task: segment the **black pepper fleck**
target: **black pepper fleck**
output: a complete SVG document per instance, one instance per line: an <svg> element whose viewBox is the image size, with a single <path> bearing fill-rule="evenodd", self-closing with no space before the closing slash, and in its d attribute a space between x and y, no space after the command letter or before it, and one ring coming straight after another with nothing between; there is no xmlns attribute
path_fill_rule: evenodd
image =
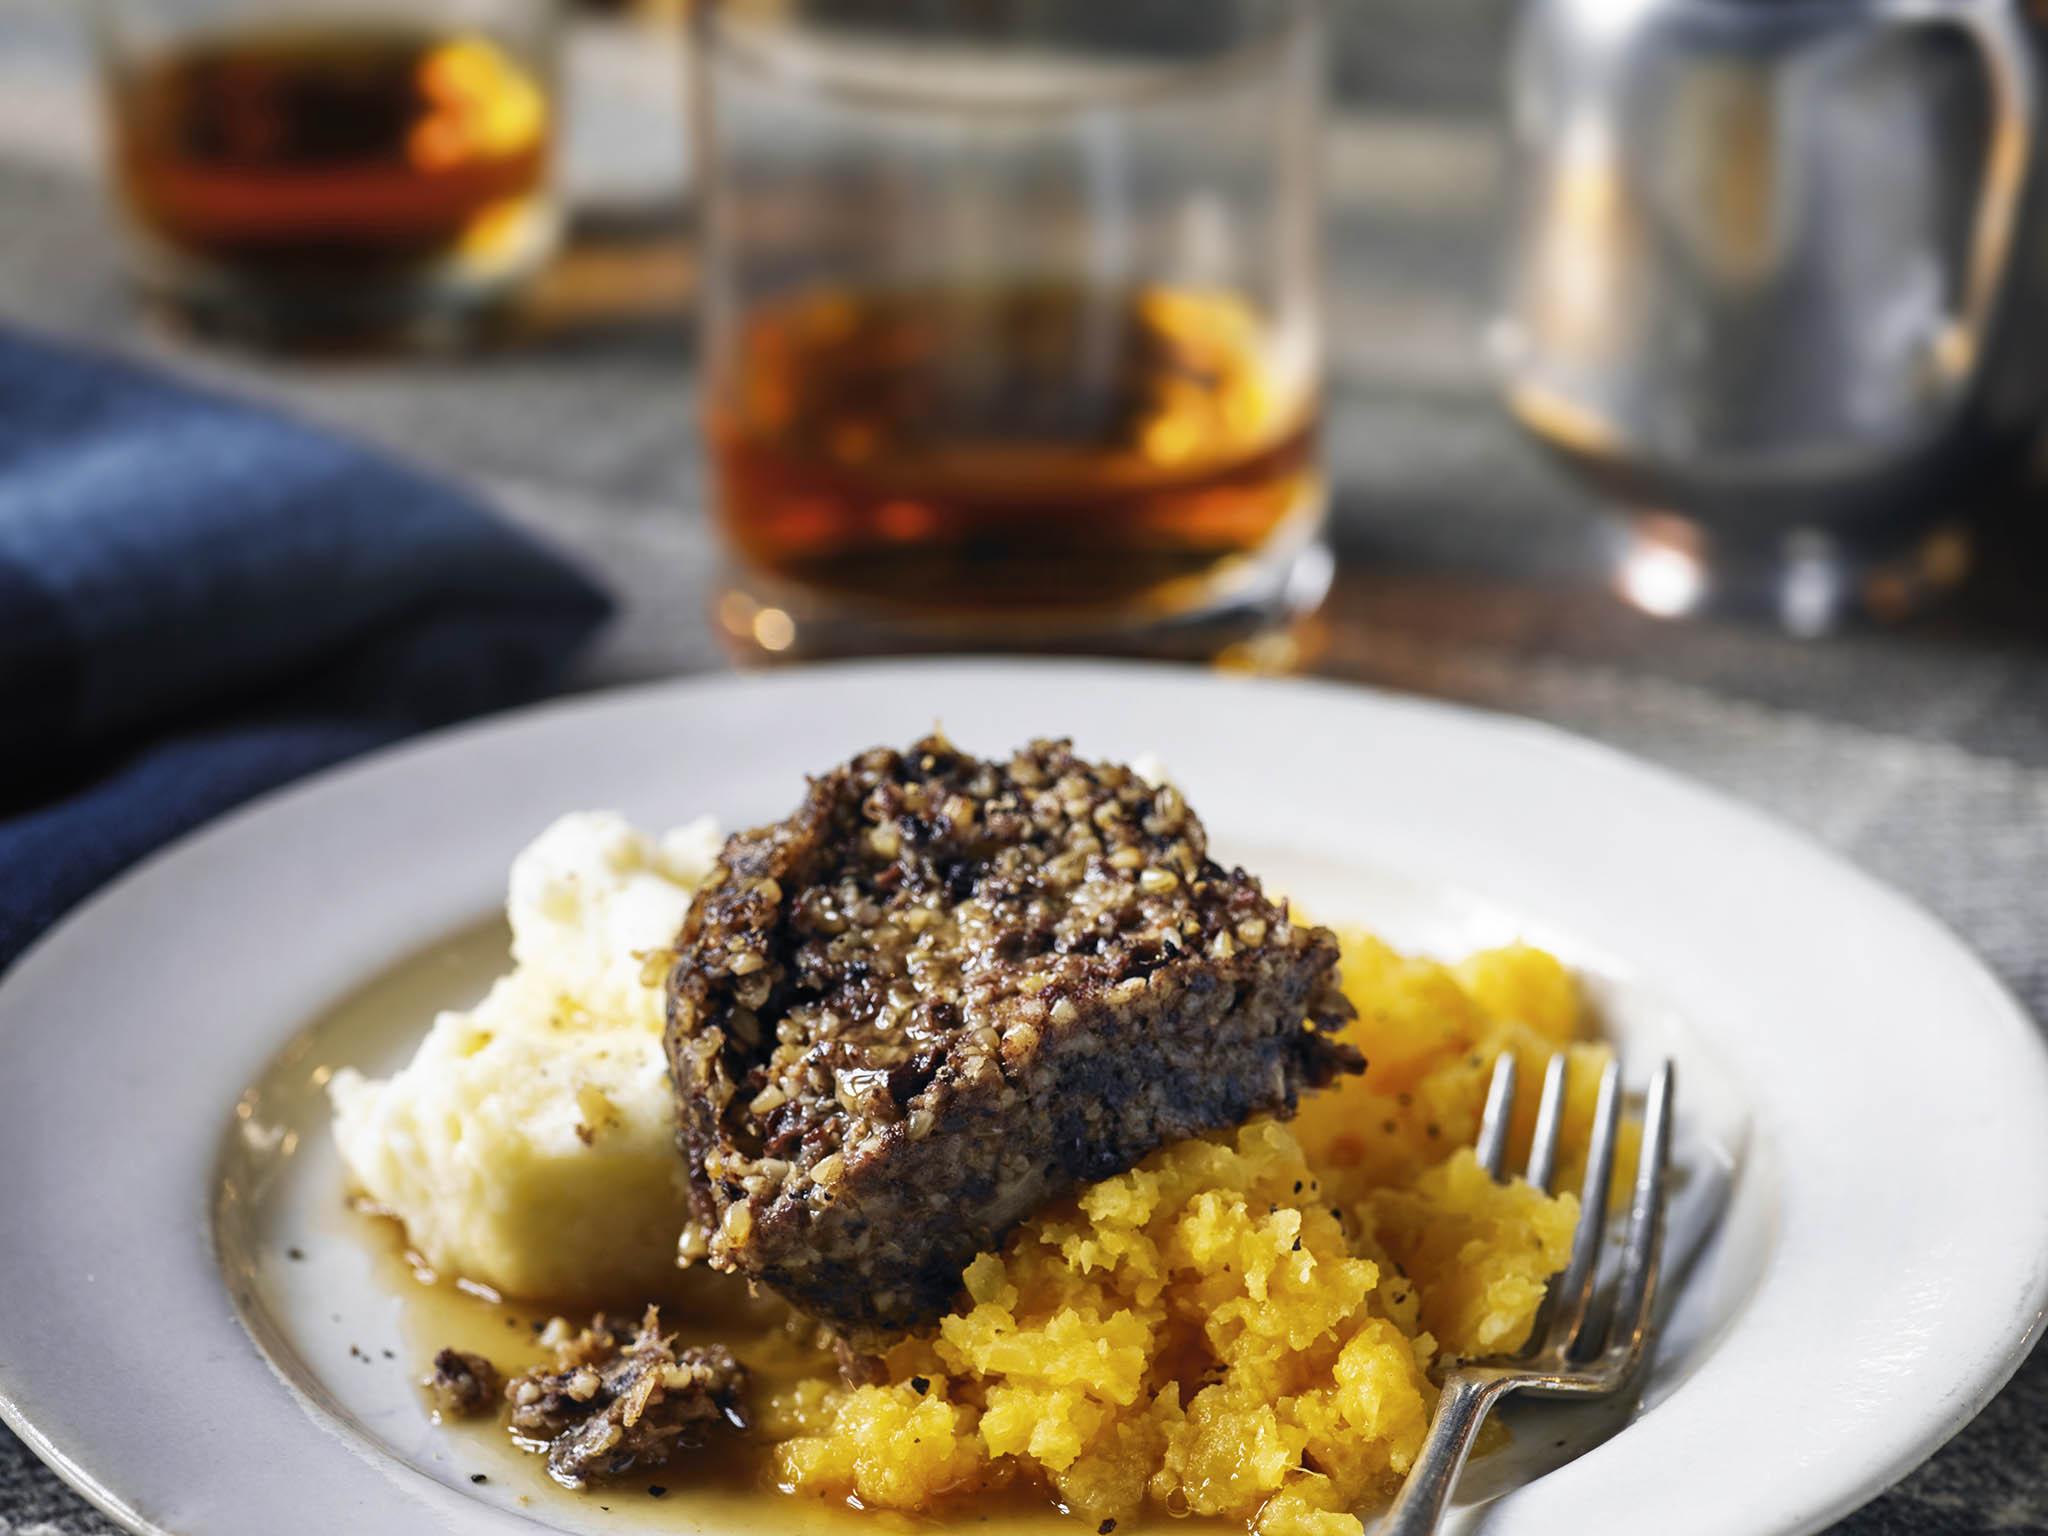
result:
<svg viewBox="0 0 2048 1536"><path fill-rule="evenodd" d="M909 1384L915 1393L921 1396L928 1392L930 1385L929 1379L922 1376L915 1376L910 1379Z"/></svg>
<svg viewBox="0 0 2048 1536"><path fill-rule="evenodd" d="M287 1255L290 1260L295 1261L303 1261L305 1257L304 1249L294 1246L287 1250Z"/></svg>
<svg viewBox="0 0 2048 1536"><path fill-rule="evenodd" d="M471 1483L481 1485L488 1481L487 1475L482 1473L475 1473L470 1476Z"/></svg>
<svg viewBox="0 0 2048 1536"><path fill-rule="evenodd" d="M664 1485L649 1485L647 1491L650 1496L657 1499L665 1496L668 1490Z"/></svg>

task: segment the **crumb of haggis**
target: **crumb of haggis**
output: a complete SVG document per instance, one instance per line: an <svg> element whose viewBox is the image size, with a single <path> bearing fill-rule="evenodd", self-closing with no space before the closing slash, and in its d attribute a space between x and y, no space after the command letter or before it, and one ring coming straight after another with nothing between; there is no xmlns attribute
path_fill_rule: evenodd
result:
<svg viewBox="0 0 2048 1536"><path fill-rule="evenodd" d="M434 1357L432 1371L425 1383L431 1394L437 1415L443 1418L472 1418L496 1406L500 1396L501 1379L495 1365L480 1355L444 1348Z"/></svg>
<svg viewBox="0 0 2048 1536"><path fill-rule="evenodd" d="M746 1369L722 1346L675 1349L674 1335L661 1333L659 1310L650 1306L636 1329L602 1314L574 1335L565 1320L553 1319L541 1340L553 1349L553 1361L514 1377L505 1389L513 1438L522 1448L546 1455L549 1475L567 1487L665 1464L677 1450L700 1445L704 1429L719 1423L745 1429Z"/></svg>

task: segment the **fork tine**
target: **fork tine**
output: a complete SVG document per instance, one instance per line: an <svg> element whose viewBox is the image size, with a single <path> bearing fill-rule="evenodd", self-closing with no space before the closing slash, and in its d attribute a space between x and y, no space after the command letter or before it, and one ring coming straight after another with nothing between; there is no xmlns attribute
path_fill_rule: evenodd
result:
<svg viewBox="0 0 2048 1536"><path fill-rule="evenodd" d="M1552 1194L1561 1138L1564 1106L1568 1083L1568 1056L1563 1052L1554 1053L1547 1061L1525 1179L1536 1188ZM1559 1287L1555 1283L1547 1287L1518 1358L1528 1359L1544 1351L1551 1336L1551 1322L1559 1306Z"/></svg>
<svg viewBox="0 0 2048 1536"><path fill-rule="evenodd" d="M1546 1068L1526 1178L1536 1189L1548 1191L1554 1177L1562 1125L1564 1100L1567 1083L1567 1057L1560 1051L1551 1057Z"/></svg>
<svg viewBox="0 0 2048 1536"><path fill-rule="evenodd" d="M1549 1318L1551 1343L1569 1357L1574 1352L1585 1324L1593 1293L1605 1226L1607 1199L1622 1108L1620 1061L1611 1058L1602 1074L1587 1156L1587 1167L1581 1191L1581 1211L1569 1263L1553 1287L1557 1305Z"/></svg>
<svg viewBox="0 0 2048 1536"><path fill-rule="evenodd" d="M1501 1179L1517 1090L1518 1062L1512 1051L1504 1051L1495 1062L1476 1145L1477 1159L1490 1178L1496 1181Z"/></svg>
<svg viewBox="0 0 2048 1536"><path fill-rule="evenodd" d="M1608 1348L1624 1373L1633 1370L1645 1351L1654 1307L1662 1246L1675 1088L1675 1068L1667 1057L1654 1077L1646 1098L1640 1159L1634 1186L1622 1266L1616 1286L1613 1319Z"/></svg>

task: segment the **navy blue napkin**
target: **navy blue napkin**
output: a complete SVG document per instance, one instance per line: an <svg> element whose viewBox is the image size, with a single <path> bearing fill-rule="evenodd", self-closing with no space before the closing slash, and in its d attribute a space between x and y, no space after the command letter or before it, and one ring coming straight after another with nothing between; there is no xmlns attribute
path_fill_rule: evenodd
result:
<svg viewBox="0 0 2048 1536"><path fill-rule="evenodd" d="M0 969L68 908L149 850L261 790L425 727L508 704L542 691L610 610L604 595L575 570L457 490L274 414L170 382L128 365L0 331Z"/></svg>

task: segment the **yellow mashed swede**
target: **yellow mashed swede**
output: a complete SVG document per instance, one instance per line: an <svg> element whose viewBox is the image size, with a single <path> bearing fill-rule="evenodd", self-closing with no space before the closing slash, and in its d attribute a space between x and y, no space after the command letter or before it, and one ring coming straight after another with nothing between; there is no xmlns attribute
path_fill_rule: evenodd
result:
<svg viewBox="0 0 2048 1536"><path fill-rule="evenodd" d="M1383 1499L1411 1464L1434 1407L1433 1362L1511 1350L1526 1339L1546 1283L1567 1258L1579 1202L1487 1179L1470 1151L1494 1058L1512 1050L1525 1066L1516 1137L1526 1146L1542 1064L1561 1047L1572 1054L1566 1161L1580 1160L1604 1048L1586 1041L1584 1011L1573 976L1550 954L1524 945L1485 951L1456 966L1400 955L1367 933L1344 934L1344 985L1360 1015L1347 1034L1369 1057L1369 1071L1310 1097L1292 1123L1258 1119L1232 1133L1183 1142L1046 1210L965 1272L966 1298L932 1336L891 1350L882 1383L849 1388L819 1377L774 1396L763 1417L783 1487L887 1509L932 1512L956 1497L1019 1482L1042 1483L1090 1526L1149 1510L1240 1518L1263 1536L1358 1536L1357 1509Z"/></svg>

